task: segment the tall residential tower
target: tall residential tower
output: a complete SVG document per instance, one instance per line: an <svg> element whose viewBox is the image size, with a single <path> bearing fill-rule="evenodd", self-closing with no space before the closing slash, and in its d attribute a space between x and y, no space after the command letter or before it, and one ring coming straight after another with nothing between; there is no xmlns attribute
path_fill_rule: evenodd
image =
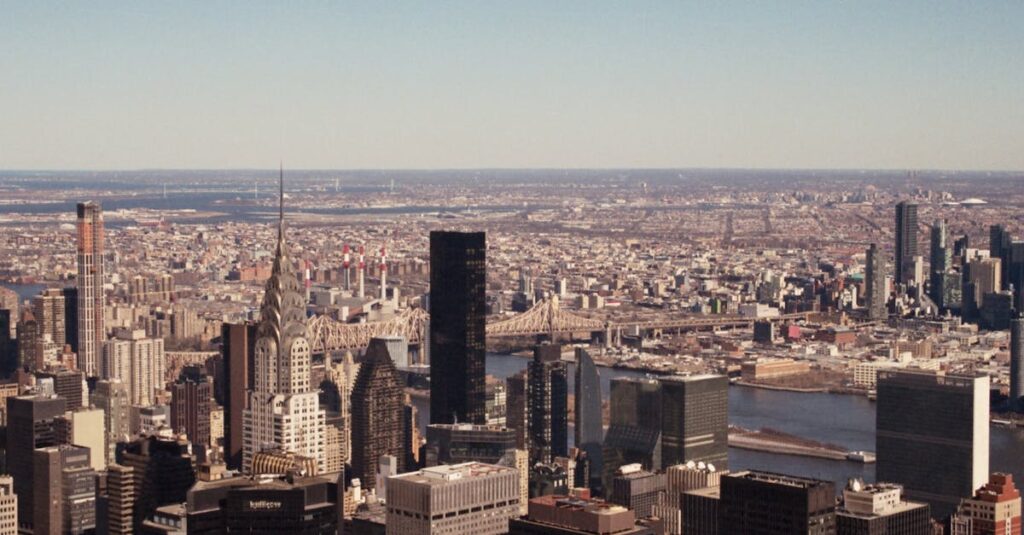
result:
<svg viewBox="0 0 1024 535"><path fill-rule="evenodd" d="M104 248L104 226L101 205L91 201L77 204L77 243L78 331L78 366L87 376L94 377L99 375L99 361L105 336L104 321L104 268L103 264Z"/></svg>

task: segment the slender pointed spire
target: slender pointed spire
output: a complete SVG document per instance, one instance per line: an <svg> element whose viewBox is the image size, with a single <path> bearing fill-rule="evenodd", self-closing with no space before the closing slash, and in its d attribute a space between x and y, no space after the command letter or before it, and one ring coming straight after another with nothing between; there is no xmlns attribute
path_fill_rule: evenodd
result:
<svg viewBox="0 0 1024 535"><path fill-rule="evenodd" d="M279 241L283 241L284 229L284 204L283 181L283 160L280 164L279 185Z"/></svg>

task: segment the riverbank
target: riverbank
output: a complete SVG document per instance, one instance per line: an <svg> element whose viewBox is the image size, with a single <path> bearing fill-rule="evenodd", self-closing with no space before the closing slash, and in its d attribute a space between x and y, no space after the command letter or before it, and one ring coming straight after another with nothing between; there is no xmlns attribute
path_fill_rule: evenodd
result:
<svg viewBox="0 0 1024 535"><path fill-rule="evenodd" d="M782 386L738 381L734 383L737 386L769 390L790 392L803 393L831 393L828 388L823 387L809 388L805 388Z"/></svg>
<svg viewBox="0 0 1024 535"><path fill-rule="evenodd" d="M824 443L800 437L771 429L762 429L756 431L730 425L728 440L729 447L770 453L812 457L833 460L855 460L861 462L873 462L874 456L868 453L847 451L844 447L834 444Z"/></svg>

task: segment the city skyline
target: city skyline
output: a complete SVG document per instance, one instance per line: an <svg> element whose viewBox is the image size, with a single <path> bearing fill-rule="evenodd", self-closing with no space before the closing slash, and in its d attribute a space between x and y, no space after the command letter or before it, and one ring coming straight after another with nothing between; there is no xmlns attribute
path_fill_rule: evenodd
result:
<svg viewBox="0 0 1024 535"><path fill-rule="evenodd" d="M0 102L12 103L0 131L0 340L0 535L294 533L364 535L1020 535L1024 511L1018 483L1024 479L1024 119L1024 4L842 2L564 2L302 3L8 3L0 0Z"/></svg>

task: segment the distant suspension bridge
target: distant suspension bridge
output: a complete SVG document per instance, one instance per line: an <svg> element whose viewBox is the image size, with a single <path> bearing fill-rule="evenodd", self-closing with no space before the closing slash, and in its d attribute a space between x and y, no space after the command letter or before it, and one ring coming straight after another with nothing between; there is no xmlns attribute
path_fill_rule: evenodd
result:
<svg viewBox="0 0 1024 535"><path fill-rule="evenodd" d="M677 331L748 326L758 319L735 315L714 315L688 316L680 318L662 318L645 321L606 321L587 317L562 309L556 296L541 301L525 312L508 318L487 322L485 335L489 338L506 338L545 335L552 336L588 332L592 333L603 332L607 341L620 336L622 332L647 332L659 330ZM390 320L361 323L344 323L322 315L315 316L308 323L308 333L313 352L320 353L365 348L373 337L401 335L410 343L415 344L425 340L430 314L421 308L407 308ZM810 313L796 313L767 319L775 321L788 321L806 319Z"/></svg>

